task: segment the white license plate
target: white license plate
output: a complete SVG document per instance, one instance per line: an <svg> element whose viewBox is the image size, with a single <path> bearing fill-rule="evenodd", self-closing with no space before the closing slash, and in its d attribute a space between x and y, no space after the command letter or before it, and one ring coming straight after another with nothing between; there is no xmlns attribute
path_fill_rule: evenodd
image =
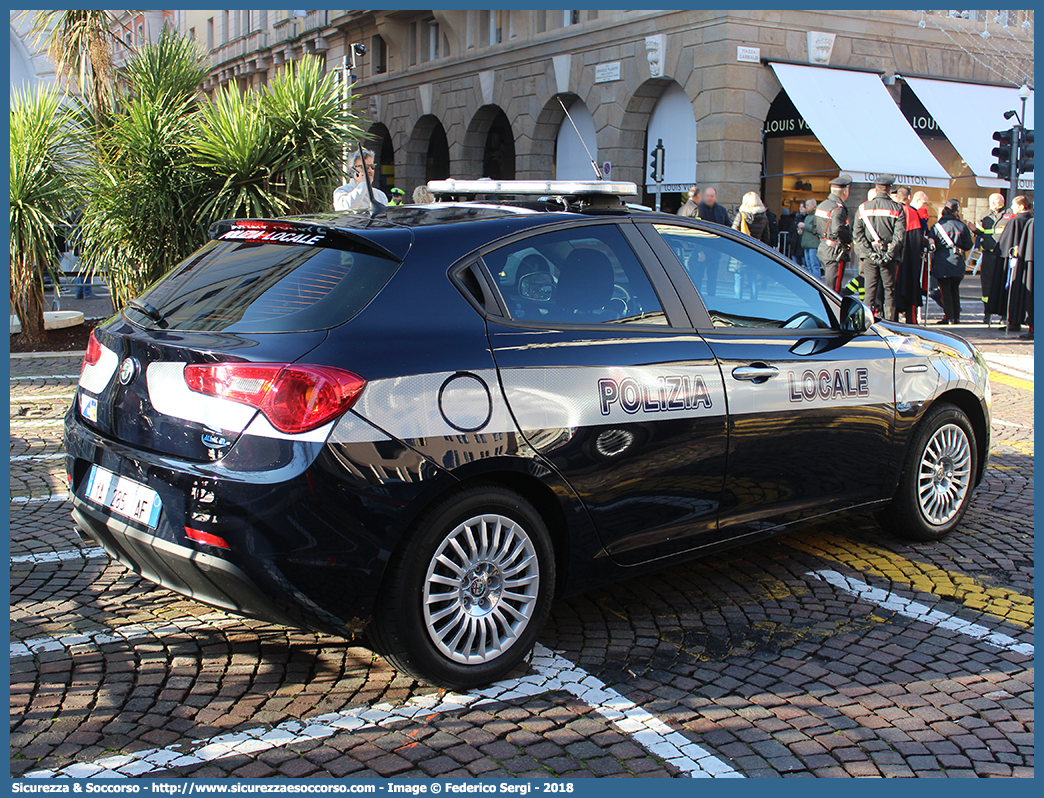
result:
<svg viewBox="0 0 1044 798"><path fill-rule="evenodd" d="M162 507L160 498L155 491L132 480L117 475L97 466L92 466L87 485L87 499L113 511L113 512L146 525L151 528L156 527Z"/></svg>

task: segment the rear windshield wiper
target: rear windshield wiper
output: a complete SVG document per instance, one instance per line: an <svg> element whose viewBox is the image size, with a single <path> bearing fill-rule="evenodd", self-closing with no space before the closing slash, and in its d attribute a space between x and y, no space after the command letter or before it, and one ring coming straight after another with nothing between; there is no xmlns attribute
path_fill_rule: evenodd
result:
<svg viewBox="0 0 1044 798"><path fill-rule="evenodd" d="M129 306L141 312L155 321L160 322L164 318L163 314L148 302L137 297L133 297L128 302Z"/></svg>

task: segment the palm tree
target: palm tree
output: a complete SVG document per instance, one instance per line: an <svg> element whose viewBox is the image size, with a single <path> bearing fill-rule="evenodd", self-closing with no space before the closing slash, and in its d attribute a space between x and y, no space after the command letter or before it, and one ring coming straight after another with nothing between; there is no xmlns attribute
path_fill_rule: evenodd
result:
<svg viewBox="0 0 1044 798"><path fill-rule="evenodd" d="M357 119L345 106L334 73L324 74L323 63L318 57L308 56L292 63L267 85L260 98L259 108L286 152L288 158L274 177L274 182L284 188L289 213L312 213L330 208L333 191L342 181L341 164L343 141L363 138L363 132L356 123ZM349 104L357 98L350 97Z"/></svg>
<svg viewBox="0 0 1044 798"><path fill-rule="evenodd" d="M212 104L203 108L200 134L192 146L199 153L201 165L213 178L209 199L200 209L200 220L206 224L224 218L313 213L330 209L333 191L340 182L341 145L348 138L362 136L354 115L346 109L333 75L324 75L322 61L312 55L291 63L258 94L241 95L234 87L217 92Z"/></svg>
<svg viewBox="0 0 1044 798"><path fill-rule="evenodd" d="M109 125L96 128L95 146L85 151L87 166L80 175L85 207L81 224L83 270L105 273L116 309L121 307L205 241L205 232L195 219L203 183L196 156L188 145L198 126L198 87L206 75L202 55L192 41L166 29L157 42L141 48L123 71L127 93L117 98Z"/></svg>
<svg viewBox="0 0 1044 798"><path fill-rule="evenodd" d="M112 107L115 72L113 60L113 44L116 39L111 27L114 21L111 13L103 10L63 10L51 11L22 12L22 15L32 13L31 32L39 43L42 39L59 75L72 84L98 117L104 119Z"/></svg>
<svg viewBox="0 0 1044 798"><path fill-rule="evenodd" d="M59 255L55 237L64 230L69 198L69 161L76 130L56 88L31 93L18 90L12 98L10 126L10 280L12 303L22 327L19 342L34 346L44 342L44 273L54 273Z"/></svg>

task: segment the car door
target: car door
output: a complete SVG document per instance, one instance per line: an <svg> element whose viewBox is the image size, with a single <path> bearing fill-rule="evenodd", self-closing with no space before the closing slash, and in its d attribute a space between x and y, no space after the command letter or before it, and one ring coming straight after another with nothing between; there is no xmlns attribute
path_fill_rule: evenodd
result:
<svg viewBox="0 0 1044 798"><path fill-rule="evenodd" d="M488 334L505 396L520 431L530 445L570 483L591 514L604 548L618 563L633 564L692 548L715 532L724 481L726 445L725 397L720 372L709 346L694 332L672 285L646 243L628 220L572 224L515 238L481 254L481 264L502 298L504 313L487 317Z"/></svg>
<svg viewBox="0 0 1044 798"><path fill-rule="evenodd" d="M739 234L681 223L654 223L640 226L671 274L694 323L720 362L729 411L728 465L719 523L734 534L765 529L830 510L855 505L883 497L893 451L894 413L894 356L882 337L872 330L857 335L839 330L839 301L824 286Z"/></svg>

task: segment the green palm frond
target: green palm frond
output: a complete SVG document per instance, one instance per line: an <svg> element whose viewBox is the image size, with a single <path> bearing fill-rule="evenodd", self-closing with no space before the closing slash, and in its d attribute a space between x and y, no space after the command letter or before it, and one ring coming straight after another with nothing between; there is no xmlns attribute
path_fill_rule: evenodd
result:
<svg viewBox="0 0 1044 798"><path fill-rule="evenodd" d="M32 92L16 91L12 97L10 120L10 207L9 222L12 301L26 334L42 336L43 278L47 271L55 272L59 254L56 245L56 235L65 231L68 213L70 162L75 131L70 116L63 105L63 97L56 88Z"/></svg>
<svg viewBox="0 0 1044 798"><path fill-rule="evenodd" d="M356 97L342 98L340 86L332 74L324 74L322 60L310 56L291 64L264 89L259 102L260 109L288 156L275 181L285 186L288 199L295 213L315 212L329 208L333 190L341 181L340 162L343 143L361 135L356 116L349 110Z"/></svg>
<svg viewBox="0 0 1044 798"><path fill-rule="evenodd" d="M284 186L276 184L272 176L286 163L288 157L271 124L258 112L253 97L240 95L237 90L227 88L218 91L211 103L202 109L199 130L191 144L201 168L209 175L208 198L199 209L198 218L207 224L218 219L281 215L287 212L289 205Z"/></svg>

